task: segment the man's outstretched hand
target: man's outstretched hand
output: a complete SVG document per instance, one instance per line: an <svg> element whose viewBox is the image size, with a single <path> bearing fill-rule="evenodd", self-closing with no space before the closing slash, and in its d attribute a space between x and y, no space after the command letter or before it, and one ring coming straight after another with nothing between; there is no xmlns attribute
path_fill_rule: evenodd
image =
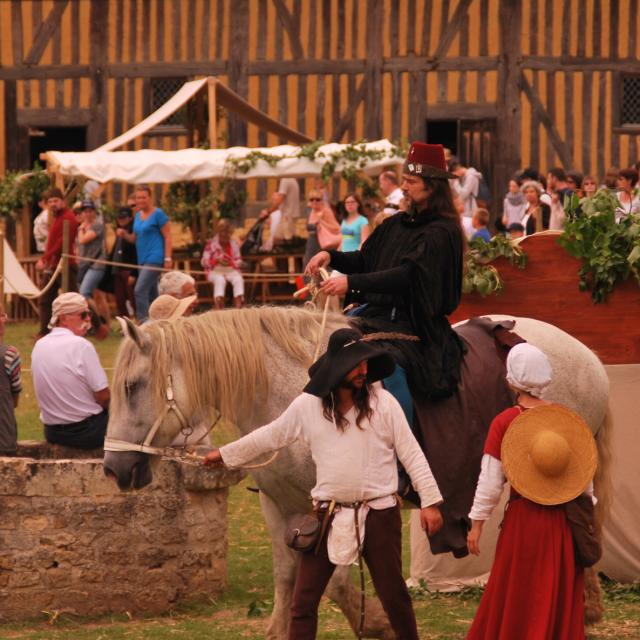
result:
<svg viewBox="0 0 640 640"><path fill-rule="evenodd" d="M203 462L204 466L214 466L218 465L223 464L223 461L219 449L214 449L207 453L205 457Z"/></svg>

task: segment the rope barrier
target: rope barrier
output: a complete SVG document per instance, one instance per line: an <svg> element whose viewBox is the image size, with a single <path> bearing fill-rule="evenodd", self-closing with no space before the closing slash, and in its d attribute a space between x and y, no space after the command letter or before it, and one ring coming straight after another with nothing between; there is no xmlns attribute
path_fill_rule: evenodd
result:
<svg viewBox="0 0 640 640"><path fill-rule="evenodd" d="M62 256L84 262L88 262L108 266L113 266L130 270L137 270L144 269L153 271L166 272L174 271L177 269L161 267L150 265L143 265L128 263L116 262L103 259L98 259L86 257L80 257L75 255L62 253ZM288 279L298 277L303 277L303 273L276 272L272 273L263 273L241 272L243 276L250 278L277 278ZM180 271L192 275L207 275L207 271L189 269ZM275 255L273 256L266 256L264 258L279 257Z"/></svg>
<svg viewBox="0 0 640 640"><path fill-rule="evenodd" d="M52 288L56 281L58 276L62 270L62 260L60 260L46 285L40 290L38 294L16 293L20 296L28 300L38 299L46 293ZM17 292L17 287L15 287L9 278L8 279L5 273L4 278L9 285Z"/></svg>

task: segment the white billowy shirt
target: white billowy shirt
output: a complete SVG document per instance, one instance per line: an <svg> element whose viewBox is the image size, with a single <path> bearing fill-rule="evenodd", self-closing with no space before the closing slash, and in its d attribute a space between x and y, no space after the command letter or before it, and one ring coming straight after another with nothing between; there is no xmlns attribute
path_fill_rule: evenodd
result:
<svg viewBox="0 0 640 640"><path fill-rule="evenodd" d="M386 213L393 214L398 213L400 204L404 195L402 190L398 187L386 197L385 200L386 205L383 210Z"/></svg>
<svg viewBox="0 0 640 640"><path fill-rule="evenodd" d="M321 398L303 393L294 400L279 418L232 443L221 447L220 452L225 465L233 467L243 465L264 453L280 449L301 438L309 445L316 468L316 483L310 494L315 501L357 502L389 496L397 492L398 482L396 456L405 468L420 499L422 508L442 503L442 497L425 456L411 431L404 414L397 400L387 390L374 388L371 393L372 418L361 421L361 429L355 423L356 414L353 408L345 415L349 423L344 431L337 429L335 425L324 417Z"/></svg>

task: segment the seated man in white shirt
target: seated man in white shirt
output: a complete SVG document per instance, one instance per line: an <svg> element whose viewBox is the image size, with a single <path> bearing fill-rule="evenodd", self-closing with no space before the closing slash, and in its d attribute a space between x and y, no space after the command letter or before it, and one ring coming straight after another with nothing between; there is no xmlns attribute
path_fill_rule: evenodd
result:
<svg viewBox="0 0 640 640"><path fill-rule="evenodd" d="M82 449L93 449L102 447L107 426L110 395L107 377L94 346L84 337L90 327L90 315L86 299L79 294L70 292L58 296L52 304L51 332L37 342L32 353L32 371L35 394L41 411L40 417L45 426L45 437L48 442Z"/></svg>
<svg viewBox="0 0 640 640"><path fill-rule="evenodd" d="M420 522L429 536L435 534L443 526L439 507L442 497L424 454L412 433L400 405L388 391L370 385L392 374L395 365L390 355L355 329L340 329L331 335L327 351L309 370L310 380L304 390L275 421L220 449L214 449L205 458L206 466L222 462L230 466L241 466L265 452L280 449L301 438L309 445L316 468L316 483L311 492L315 511L324 523L329 523L315 551L302 552L290 614L289 637L303 640L316 637L318 604L336 565L349 565L358 560L358 540L361 544L361 553L369 568L375 588L398 638L418 640L415 617L409 594L402 575L401 548L401 518L395 494L398 486L397 459L405 467L421 500Z"/></svg>

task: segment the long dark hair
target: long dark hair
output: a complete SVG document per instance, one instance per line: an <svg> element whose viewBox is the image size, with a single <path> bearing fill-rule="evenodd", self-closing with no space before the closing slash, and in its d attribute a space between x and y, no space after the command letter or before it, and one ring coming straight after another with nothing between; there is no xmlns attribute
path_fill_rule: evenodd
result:
<svg viewBox="0 0 640 640"><path fill-rule="evenodd" d="M352 399L357 412L356 420L356 424L358 428L362 429L361 423L365 418L369 421L374 412L370 404L370 399L371 393L369 384L365 384L359 389L352 391ZM334 400L334 391L321 398L323 409L323 417L330 422L335 422L336 427L341 431L344 431L348 425L348 420L340 411Z"/></svg>
<svg viewBox="0 0 640 640"><path fill-rule="evenodd" d="M464 254L467 244L459 213L457 211L453 201L453 195L448 180L440 179L432 179L424 177L422 179L426 188L432 189L427 201L427 211L432 212L444 218L450 219L454 221L459 232Z"/></svg>

